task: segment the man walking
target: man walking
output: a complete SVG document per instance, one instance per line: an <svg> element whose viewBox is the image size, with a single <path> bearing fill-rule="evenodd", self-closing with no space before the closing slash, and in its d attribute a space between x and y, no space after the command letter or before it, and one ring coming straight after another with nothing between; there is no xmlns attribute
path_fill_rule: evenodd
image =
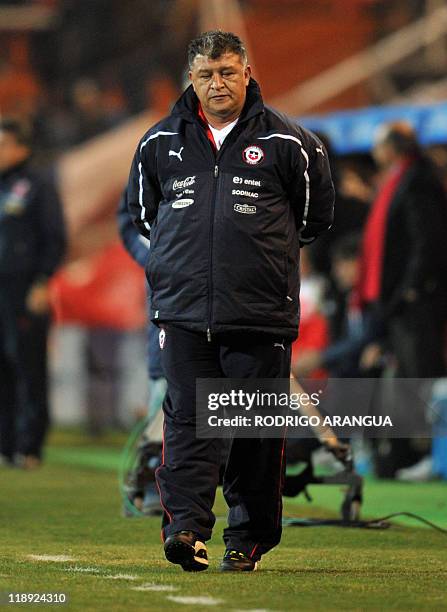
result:
<svg viewBox="0 0 447 612"><path fill-rule="evenodd" d="M159 326L163 368L169 387L164 405L165 421L163 460L156 474L164 513L162 533L166 558L187 571L200 571L208 567L205 541L210 538L215 519L212 511L219 475L220 441L195 437L196 378L289 378L290 368L290 343L297 336L299 315L299 249L329 227L333 217L333 188L326 154L319 140L277 112L264 106L258 85L252 78L243 42L234 34L211 30L191 42L188 51L191 84L175 105L170 116L148 130L138 145L131 171L128 190L128 206L141 233L152 240L146 275L151 289L151 318ZM229 524L224 533L226 549L221 570L254 571L257 561L280 541L281 525L284 441L280 439L232 439L224 479L224 494L229 507Z"/></svg>

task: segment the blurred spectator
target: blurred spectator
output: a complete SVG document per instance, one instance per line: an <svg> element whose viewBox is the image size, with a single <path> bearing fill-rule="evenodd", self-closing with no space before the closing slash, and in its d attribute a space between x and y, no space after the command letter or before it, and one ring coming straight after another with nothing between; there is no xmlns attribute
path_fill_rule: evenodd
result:
<svg viewBox="0 0 447 612"><path fill-rule="evenodd" d="M77 123L77 143L94 137L112 127L125 117L125 112L123 106L123 102L119 97L119 93L110 91L105 98L99 86L93 79L79 79L74 86L72 92L74 111Z"/></svg>
<svg viewBox="0 0 447 612"><path fill-rule="evenodd" d="M367 218L371 196L371 187L358 168L362 166L358 163L347 168L341 166L339 160L335 158L329 141L325 135L319 134L328 152L333 172L333 180L336 192L336 200L334 210L334 222L330 230L321 237L321 244L317 244L318 240L308 247L309 255L312 266L317 273L323 275L328 280L324 293L324 310L328 323L331 343L337 341L344 333L344 323L346 302L337 282L333 275L333 269L331 265L331 254L333 246L343 237L361 231Z"/></svg>
<svg viewBox="0 0 447 612"><path fill-rule="evenodd" d="M31 468L40 464L43 444L48 425L47 384L47 337L50 317L49 312L48 281L61 261L66 243L61 206L54 186L37 173L30 165L31 145L26 133L17 122L4 120L0 124L0 403L0 454L4 462L12 464L19 459L24 467Z"/></svg>
<svg viewBox="0 0 447 612"><path fill-rule="evenodd" d="M444 189L431 163L423 156L411 127L404 123L395 123L383 127L378 134L373 155L384 172L384 180L370 213L364 234L359 298L363 304L378 304L381 316L386 322L391 349L397 360L397 377L440 377L446 372L443 354L447 312L447 251L445 244L447 229L447 205Z"/></svg>
<svg viewBox="0 0 447 612"><path fill-rule="evenodd" d="M71 146L77 142L78 134L77 120L65 102L62 92L53 92L47 91L42 94L34 118L34 130L39 149L39 155L53 155L58 153Z"/></svg>
<svg viewBox="0 0 447 612"><path fill-rule="evenodd" d="M329 231L322 237L321 244L317 240L309 247L310 259L315 272L330 277L331 269L330 252L332 247L342 236L360 231L363 227L368 214L370 189L367 183L353 168L341 171L338 160L334 156L329 139L324 135L318 134L326 148L330 160L334 185L336 193L336 200L334 210L334 221Z"/></svg>
<svg viewBox="0 0 447 612"><path fill-rule="evenodd" d="M378 132L373 154L383 173L383 180L367 222L363 240L359 298L363 307L375 307L385 325L388 345L396 361L395 377L414 378L436 377L445 375L444 349L447 314L447 251L444 246L447 229L447 208L445 192L433 164L422 154L412 127L405 123L393 123L382 127ZM407 467L419 459L428 450L408 439L377 440L374 446L375 473L381 477L392 477L401 469ZM411 403L411 399L402 395L398 401L405 405ZM376 347L367 349L374 354Z"/></svg>
<svg viewBox="0 0 447 612"><path fill-rule="evenodd" d="M332 250L332 273L336 283L338 291L346 306L344 310L346 314L342 327L342 332L339 338L328 346L322 345L307 346L300 352L299 357L294 367L294 374L300 377L312 376L312 372L319 368L323 368L333 377L340 377L353 378L368 374L362 367L361 358L363 350L380 333L372 312L360 309L356 296L355 289L359 280L359 237L356 233L343 237L335 244Z"/></svg>

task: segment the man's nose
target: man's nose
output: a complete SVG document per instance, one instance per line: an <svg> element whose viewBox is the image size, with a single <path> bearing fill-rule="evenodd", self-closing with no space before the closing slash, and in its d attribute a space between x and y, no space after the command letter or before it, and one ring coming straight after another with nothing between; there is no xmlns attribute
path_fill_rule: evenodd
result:
<svg viewBox="0 0 447 612"><path fill-rule="evenodd" d="M223 80L220 74L214 74L212 80L212 84L211 84L213 89L220 89L223 85Z"/></svg>

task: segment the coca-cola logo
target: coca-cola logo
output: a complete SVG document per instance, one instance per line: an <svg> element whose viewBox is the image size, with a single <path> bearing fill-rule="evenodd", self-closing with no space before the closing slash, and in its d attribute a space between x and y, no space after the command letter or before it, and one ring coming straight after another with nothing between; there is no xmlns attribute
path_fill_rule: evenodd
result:
<svg viewBox="0 0 447 612"><path fill-rule="evenodd" d="M176 190L183 189L192 185L196 183L195 182L196 177L194 176L186 177L186 178L182 180L175 179L173 183L173 190Z"/></svg>

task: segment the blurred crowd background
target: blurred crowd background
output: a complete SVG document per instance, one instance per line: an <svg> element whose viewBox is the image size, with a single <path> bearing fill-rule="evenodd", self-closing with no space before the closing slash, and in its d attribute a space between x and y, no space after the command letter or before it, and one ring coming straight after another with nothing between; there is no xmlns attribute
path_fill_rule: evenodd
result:
<svg viewBox="0 0 447 612"><path fill-rule="evenodd" d="M53 424L82 427L93 437L113 428L128 430L147 410L146 306L144 272L124 251L117 232L116 212L137 140L149 126L165 114L185 86L187 42L200 31L215 28L235 31L246 41L254 74L266 101L318 132L330 152L337 191L336 220L332 233L302 253L302 333L294 348L294 367L297 374L316 376L381 375L399 367L387 341L368 344L349 372L343 371L345 356L323 359L323 352L344 338L349 296L357 280L362 236L371 206L382 187L384 172L372 154L377 127L392 122L407 121L433 164L439 180L447 189L447 8L444 0L150 0L0 0L0 117L16 119L32 134L34 164L50 171L61 195L67 231L67 248L63 265L50 281L54 324L50 338L50 401ZM402 451L406 459L391 472L416 463L430 452L427 445ZM423 375L441 376L434 370Z"/></svg>

